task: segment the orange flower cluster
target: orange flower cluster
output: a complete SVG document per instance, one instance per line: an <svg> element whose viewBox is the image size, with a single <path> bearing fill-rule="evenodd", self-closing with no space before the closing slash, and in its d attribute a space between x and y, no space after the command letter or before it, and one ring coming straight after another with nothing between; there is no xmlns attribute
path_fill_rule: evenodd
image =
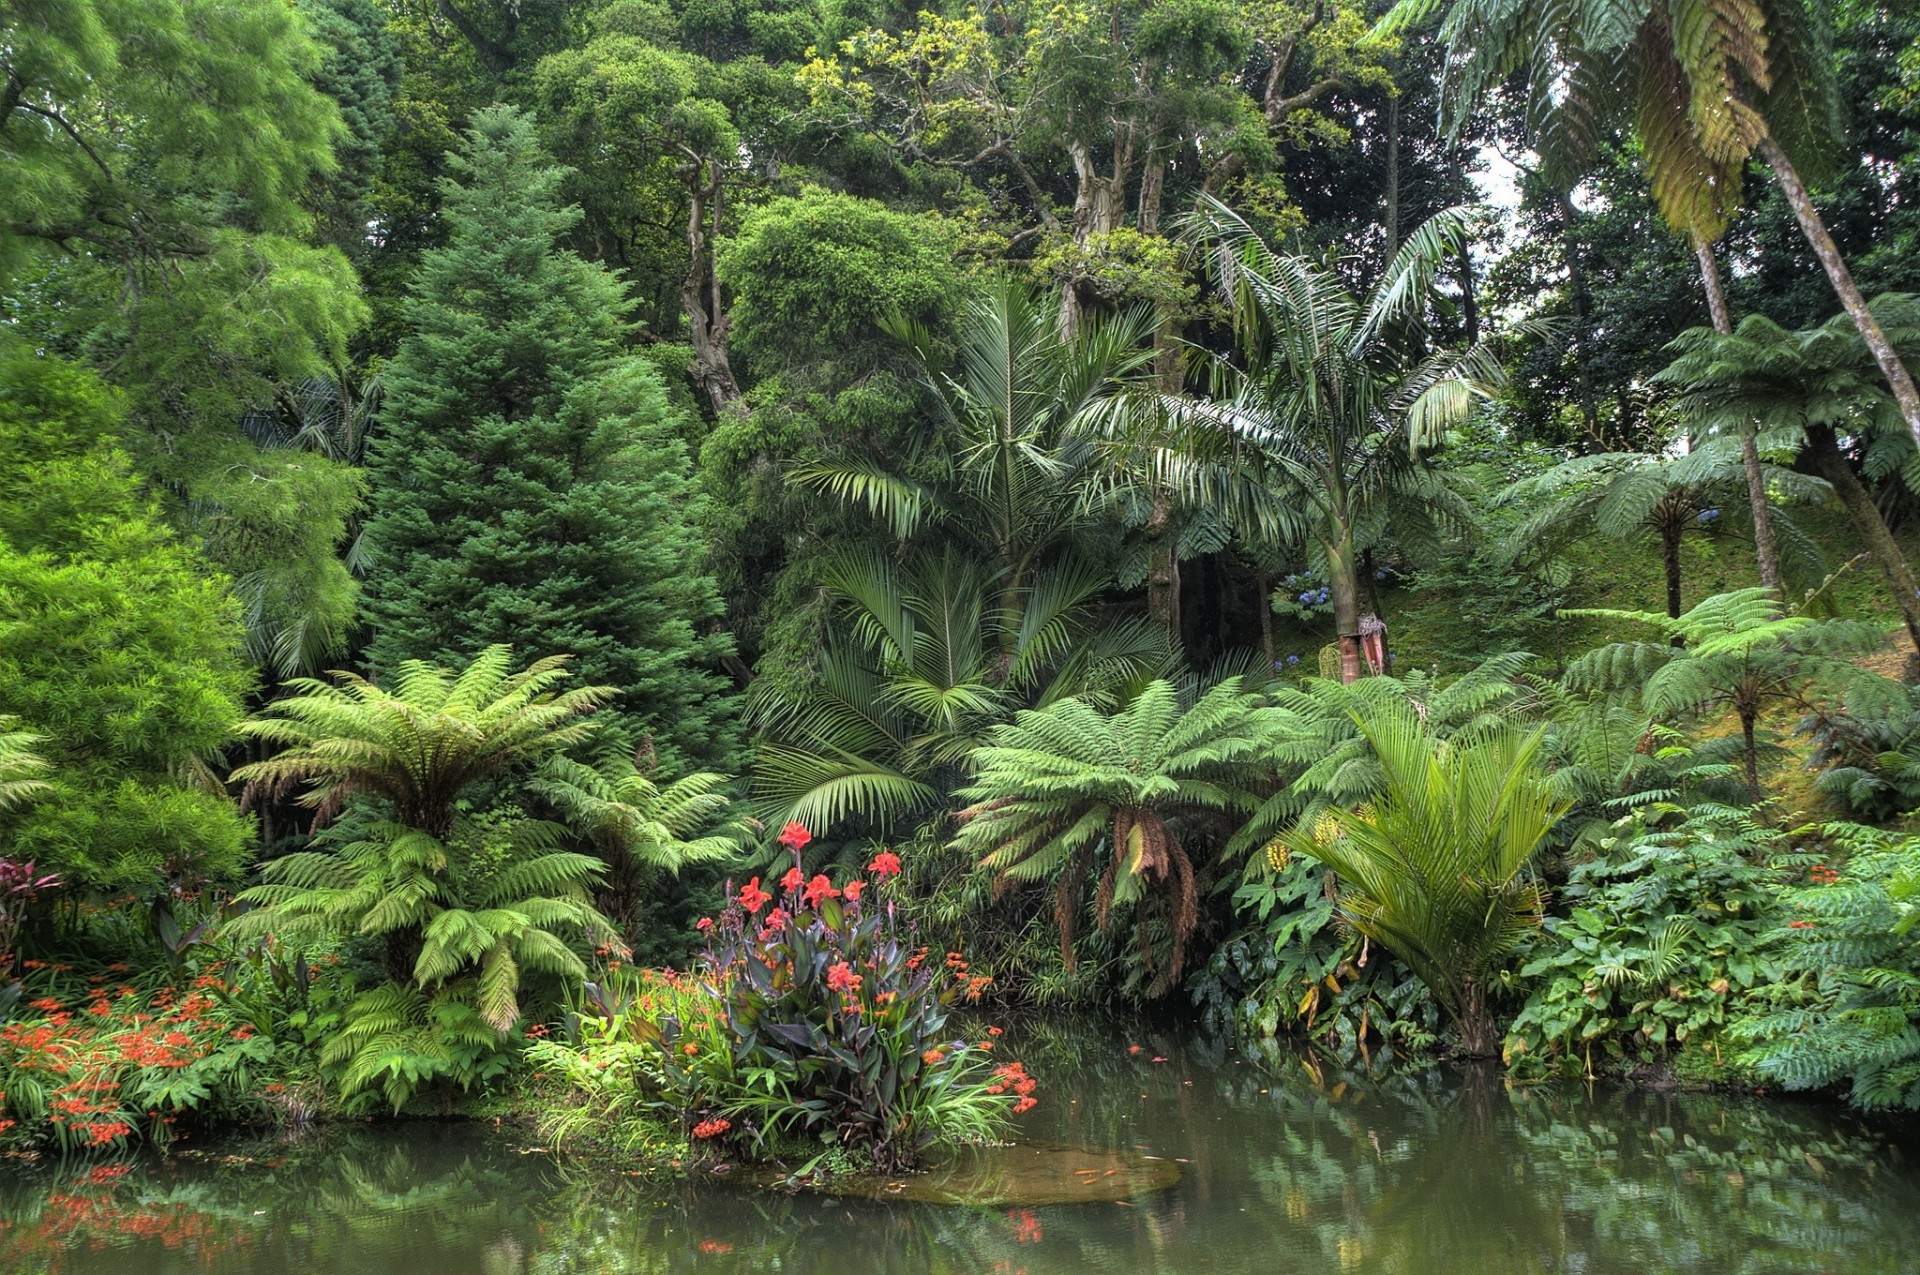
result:
<svg viewBox="0 0 1920 1275"><path fill-rule="evenodd" d="M994 1070L995 1083L987 1087L987 1093L998 1094L1011 1090L1019 1097L1012 1110L1016 1114L1022 1114L1039 1104L1032 1095L1038 1083L1025 1069L1022 1063L1014 1061Z"/></svg>

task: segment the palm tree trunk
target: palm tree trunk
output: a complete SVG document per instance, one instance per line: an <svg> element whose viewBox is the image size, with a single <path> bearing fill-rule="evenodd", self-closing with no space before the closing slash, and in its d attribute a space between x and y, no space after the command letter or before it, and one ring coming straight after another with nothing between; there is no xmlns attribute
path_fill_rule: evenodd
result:
<svg viewBox="0 0 1920 1275"><path fill-rule="evenodd" d="M1741 454L1751 509L1755 548L1761 583L1780 597L1784 596L1781 568L1764 477L1752 422L1743 422L1740 433ZM1694 245L1713 326L1721 335L1730 335L1733 331L1730 313L1712 245L1700 239Z"/></svg>
<svg viewBox="0 0 1920 1275"><path fill-rule="evenodd" d="M1174 650L1180 650L1182 638L1180 623L1179 571L1172 520L1172 500L1163 492L1157 492L1146 526L1148 565L1146 585L1148 617L1151 622L1165 632Z"/></svg>
<svg viewBox="0 0 1920 1275"><path fill-rule="evenodd" d="M1852 277L1846 263L1791 161L1771 137L1763 137L1757 146L1778 180L1804 235L1828 275L1834 291L1881 368L1915 441L1920 446L1920 389L1900 359Z"/></svg>
<svg viewBox="0 0 1920 1275"><path fill-rule="evenodd" d="M1485 986L1476 975L1462 978L1460 1003L1457 1009L1455 1024L1457 1052L1468 1057L1479 1058L1495 1056L1499 1050L1499 1032L1487 1002Z"/></svg>
<svg viewBox="0 0 1920 1275"><path fill-rule="evenodd" d="M1878 507L1838 448L1836 436L1831 426L1807 427L1808 451L1817 472L1833 487L1868 553L1872 557L1899 609L1915 654L1910 663L1911 669L1920 658L1920 589L1900 547L1894 539Z"/></svg>
<svg viewBox="0 0 1920 1275"><path fill-rule="evenodd" d="M1357 564L1350 525L1336 521L1334 534L1327 545L1329 584L1339 647L1340 679L1343 683L1354 683L1363 675L1365 668L1360 632L1360 597L1357 574Z"/></svg>

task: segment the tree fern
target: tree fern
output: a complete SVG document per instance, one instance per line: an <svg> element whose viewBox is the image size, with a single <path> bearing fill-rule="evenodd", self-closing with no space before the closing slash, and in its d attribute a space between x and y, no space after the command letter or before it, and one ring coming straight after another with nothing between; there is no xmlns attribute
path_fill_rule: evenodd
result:
<svg viewBox="0 0 1920 1275"><path fill-rule="evenodd" d="M1208 834L1209 816L1242 817L1258 803L1275 714L1234 677L1187 702L1169 681L1153 681L1119 710L1107 712L1082 699L1065 699L997 727L973 756L974 779L960 794L970 804L956 816L963 826L952 844L1011 882L1051 880L1063 953L1070 964L1082 899L1077 892L1103 850L1106 861L1095 892L1094 917L1104 930L1117 906L1136 904L1137 954L1145 966L1148 996L1161 995L1178 981L1198 919L1199 872L1192 852ZM1153 924L1165 925L1164 939L1153 942Z"/></svg>
<svg viewBox="0 0 1920 1275"><path fill-rule="evenodd" d="M48 768L48 763L33 748L42 738L34 733L6 730L16 719L0 714L0 812L25 803L49 785L38 776Z"/></svg>

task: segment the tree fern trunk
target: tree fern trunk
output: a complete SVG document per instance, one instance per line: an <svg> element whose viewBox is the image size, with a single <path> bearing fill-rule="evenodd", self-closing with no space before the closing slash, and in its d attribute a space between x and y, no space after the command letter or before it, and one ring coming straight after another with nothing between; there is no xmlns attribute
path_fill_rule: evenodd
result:
<svg viewBox="0 0 1920 1275"><path fill-rule="evenodd" d="M1880 325L1871 312L1846 263L1791 161L1771 137L1761 138L1758 148L1774 173L1807 240L1826 272L1835 292L1883 372L1915 441L1920 446L1920 390Z"/></svg>
<svg viewBox="0 0 1920 1275"><path fill-rule="evenodd" d="M1784 597L1782 574L1765 482L1752 423L1743 421L1740 432L1741 455L1751 510L1756 555L1762 585ZM1704 241L1696 241L1695 248L1713 327L1723 336L1733 332L1730 313L1712 245Z"/></svg>
<svg viewBox="0 0 1920 1275"><path fill-rule="evenodd" d="M1757 746L1755 734L1756 714L1750 710L1740 712L1742 730L1744 772L1751 803L1758 806L1762 799L1757 767Z"/></svg>
<svg viewBox="0 0 1920 1275"><path fill-rule="evenodd" d="M1817 472L1833 487L1868 553L1873 558L1900 612L1915 653L1908 663L1911 674L1920 657L1920 589L1900 547L1894 539L1878 507L1838 448L1836 436L1831 427L1821 426L1807 428L1808 452Z"/></svg>

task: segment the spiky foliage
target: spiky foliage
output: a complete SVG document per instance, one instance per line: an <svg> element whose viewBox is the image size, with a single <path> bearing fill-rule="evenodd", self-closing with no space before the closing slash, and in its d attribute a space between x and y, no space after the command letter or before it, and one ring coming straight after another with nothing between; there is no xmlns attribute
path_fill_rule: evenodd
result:
<svg viewBox="0 0 1920 1275"><path fill-rule="evenodd" d="M1087 535L1095 522L1090 494L1099 457L1094 436L1082 426L1127 394L1153 357L1148 316L1137 314L1090 320L1072 335L1061 331L1058 294L1042 294L1009 279L982 288L962 310L955 354L946 357L928 329L903 322L893 330L919 361L935 424L902 471L871 462L807 464L794 469L793 482L865 508L903 542L929 529L1000 570L1003 590L1022 591L1050 556Z"/></svg>
<svg viewBox="0 0 1920 1275"><path fill-rule="evenodd" d="M839 609L811 681L791 691L768 682L757 688L750 713L762 732L752 775L756 812L770 823L794 820L824 831L855 817L884 827L903 815L936 807L963 777L962 764L990 729L1022 709L1076 694L1108 698L1167 668L1171 658L1162 637L1142 623L1096 624L1091 604L1107 583L1099 572L1070 558L1029 575L1025 587L1008 590L1004 575L958 553L916 555L903 564L881 554L848 552L827 562L824 583Z"/></svg>
<svg viewBox="0 0 1920 1275"><path fill-rule="evenodd" d="M1751 525L1737 436L1707 440L1680 457L1639 453L1606 453L1575 457L1511 485L1497 497L1499 504L1518 507L1525 513L1504 540L1500 551L1507 561L1543 562L1586 534L1619 539L1646 532L1658 539L1665 573L1670 614L1677 617L1682 609L1681 544L1686 534L1704 529L1704 518ZM1796 580L1817 581L1824 575L1825 561L1816 544L1780 509L1772 514L1785 565ZM1818 479L1775 465L1761 467L1775 500L1809 502L1826 498L1829 488Z"/></svg>
<svg viewBox="0 0 1920 1275"><path fill-rule="evenodd" d="M1752 588L1712 596L1677 618L1652 613L1603 609L1567 611L1566 616L1593 616L1657 629L1668 642L1616 642L1583 655L1568 666L1565 683L1576 692L1616 692L1633 696L1650 719L1669 722L1724 707L1735 713L1742 727L1744 769L1750 801L1763 800L1759 779L1756 728L1763 711L1776 704L1812 711L1821 697L1845 694L1856 704L1892 713L1905 699L1899 684L1862 669L1850 657L1879 648L1885 636L1875 624L1783 613L1768 590Z"/></svg>
<svg viewBox="0 0 1920 1275"><path fill-rule="evenodd" d="M48 762L33 749L42 737L31 732L10 730L16 719L7 715L0 715L0 812L22 804L49 786L38 776L48 768Z"/></svg>
<svg viewBox="0 0 1920 1275"><path fill-rule="evenodd" d="M580 719L607 701L613 691L605 686L557 690L566 677L566 656L547 656L514 673L510 646L487 647L459 673L415 660L401 663L390 690L350 672L335 673L337 685L303 677L289 682L289 694L240 727L242 734L283 750L271 758L241 766L231 776L252 794L276 797L304 785L299 801L315 810L315 825L323 825L357 798L387 802L398 825L442 839L454 829L456 799L473 784L515 766L531 765L588 739L594 728Z"/></svg>
<svg viewBox="0 0 1920 1275"><path fill-rule="evenodd" d="M1363 295L1355 295L1337 270L1316 260L1278 253L1226 205L1209 199L1191 230L1205 244L1218 294L1233 316L1237 351L1210 363L1211 399L1166 399L1157 406L1164 419L1148 465L1158 483L1192 503L1222 507L1260 537L1304 550L1327 570L1335 622L1342 643L1343 681L1360 675L1358 554L1385 536L1390 519L1402 538L1432 536L1435 526L1464 523L1464 506L1455 492L1417 454L1462 420L1499 379L1499 369L1486 344L1460 350L1435 347L1427 323L1437 280L1466 239L1472 221L1465 209L1446 210L1410 232L1381 278ZM1250 479L1260 494L1229 497Z"/></svg>
<svg viewBox="0 0 1920 1275"><path fill-rule="evenodd" d="M1669 224L1698 242L1716 240L1740 203L1743 168L1764 137L1773 137L1803 168L1823 168L1839 131L1839 110L1824 29L1802 0L1576 0L1572 3L1517 3L1512 0L1401 0L1384 24L1390 31L1421 25L1444 8L1439 34L1449 53L1442 89L1445 124L1456 131L1474 109L1521 76L1529 135L1553 178L1571 185L1617 129L1630 123L1639 132L1656 206Z"/></svg>
<svg viewBox="0 0 1920 1275"><path fill-rule="evenodd" d="M1439 736L1450 736L1540 714L1542 686L1525 672L1534 657L1521 651L1493 656L1473 670L1443 682L1417 670L1404 677L1378 676L1346 684L1322 677L1273 687L1269 696L1274 707L1272 757L1284 782L1235 835L1232 848L1241 850L1262 848L1289 825L1311 824L1330 807L1363 805L1382 790L1388 778L1360 722L1394 710L1411 709ZM1250 862L1248 874L1265 873L1264 862Z"/></svg>
<svg viewBox="0 0 1920 1275"><path fill-rule="evenodd" d="M1176 985L1199 919L1199 846L1222 841L1232 818L1252 811L1259 801L1274 714L1232 677L1189 703L1169 681L1154 680L1121 709L1109 713L1079 698L1020 713L973 754L974 780L960 795L971 804L957 815L963 826L953 843L1011 882L1054 881L1056 923L1068 962L1083 900L1079 893L1102 848L1107 853L1094 900L1095 922L1105 929L1116 906L1134 903L1146 996L1159 996ZM1153 942L1154 925L1164 926L1165 940Z"/></svg>
<svg viewBox="0 0 1920 1275"><path fill-rule="evenodd" d="M1853 1102L1863 1107L1920 1107L1920 948L1913 936L1920 909L1920 840L1851 825L1832 825L1822 830L1847 857L1838 865L1815 870L1813 884L1787 892L1782 900L1791 919L1780 929L1788 976L1754 993L1734 1033L1750 1043L1744 1060L1791 1090L1846 1086Z"/></svg>
<svg viewBox="0 0 1920 1275"><path fill-rule="evenodd" d="M1480 1057L1496 1052L1498 1035L1488 1000L1488 982L1499 961L1539 922L1543 903L1539 887L1524 874L1527 862L1567 808L1538 760L1543 729L1525 733L1500 725L1443 739L1403 706L1365 719L1361 726L1386 777L1381 793L1367 805L1331 808L1312 824L1299 824L1280 839L1286 849L1323 862L1340 876L1340 913L1347 923L1406 962L1448 1010L1461 1052Z"/></svg>
<svg viewBox="0 0 1920 1275"><path fill-rule="evenodd" d="M381 425L369 441L370 515L365 534L369 667L385 677L407 659L462 661L490 642L573 653L585 676L621 692L612 712L636 737L648 733L676 764L725 756L730 701L713 666L730 641L713 623L722 610L698 526L704 505L684 448L685 425L655 367L632 351L625 286L615 275L561 247L582 215L559 197L566 172L545 161L529 118L509 106L476 111L464 153L451 157L438 215L445 226L446 245L425 253L415 276L407 337L384 369Z"/></svg>

